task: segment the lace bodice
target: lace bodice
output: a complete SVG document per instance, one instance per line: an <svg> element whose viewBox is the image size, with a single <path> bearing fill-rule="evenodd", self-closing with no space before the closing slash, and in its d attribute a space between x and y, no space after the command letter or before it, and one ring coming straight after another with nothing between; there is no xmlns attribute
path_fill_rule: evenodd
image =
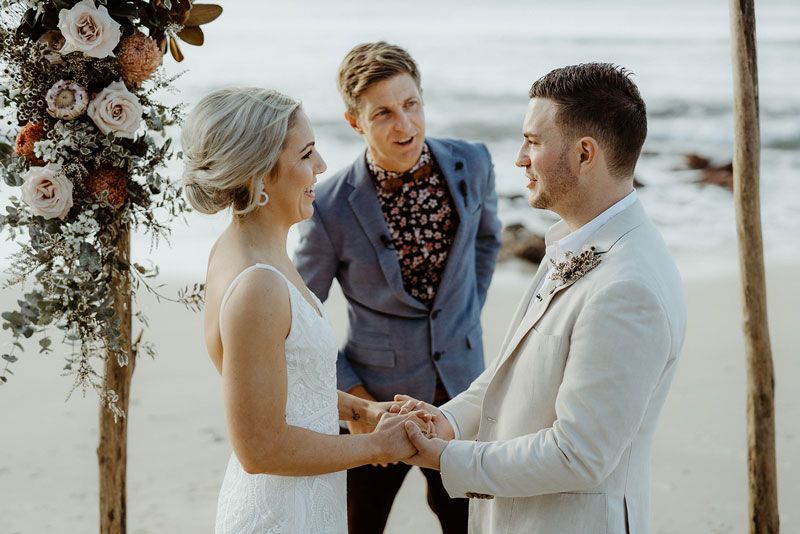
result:
<svg viewBox="0 0 800 534"><path fill-rule="evenodd" d="M216 525L216 534L238 533L344 533L346 529L346 480L344 472L316 476L294 477L271 475L250 475L243 470L236 456L232 453L219 496ZM314 305L308 302L300 291L277 268L264 264L256 264L246 269L235 278L223 296L220 307L220 331L223 327L222 312L231 293L242 278L255 269L265 269L276 273L287 283L292 314L290 332L285 343L285 352L288 384L285 414L287 424L327 434L338 434L338 418L336 380L337 345L335 335L320 301L312 294Z"/></svg>

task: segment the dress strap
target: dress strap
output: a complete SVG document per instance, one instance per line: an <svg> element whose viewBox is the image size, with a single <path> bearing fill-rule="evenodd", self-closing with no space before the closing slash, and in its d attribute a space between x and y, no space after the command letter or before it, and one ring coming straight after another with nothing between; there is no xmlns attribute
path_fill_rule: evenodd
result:
<svg viewBox="0 0 800 534"><path fill-rule="evenodd" d="M234 289L245 275L257 269L263 269L275 272L288 284L290 283L282 272L276 268L270 265L261 263L257 263L248 267L238 274L231 282L222 297L218 314L218 322L220 331L220 335L222 335L223 325L223 313L226 305Z"/></svg>

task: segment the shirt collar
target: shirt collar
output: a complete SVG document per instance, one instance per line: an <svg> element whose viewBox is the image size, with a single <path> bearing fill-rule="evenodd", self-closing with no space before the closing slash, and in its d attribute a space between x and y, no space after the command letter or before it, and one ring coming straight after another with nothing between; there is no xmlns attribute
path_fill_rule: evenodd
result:
<svg viewBox="0 0 800 534"><path fill-rule="evenodd" d="M420 157L416 163L408 170L404 172L399 172L389 171L384 169L374 162L369 150L366 151L366 159L368 168L371 174L375 177L378 182L382 182L389 179L395 179L407 175L413 175L416 171L425 166L431 164L432 158L430 150L426 142L424 143Z"/></svg>
<svg viewBox="0 0 800 534"><path fill-rule="evenodd" d="M578 253L592 235L610 219L635 203L637 199L636 191L632 190L629 194L580 228L570 233L567 225L562 219L549 229L545 235L546 255L551 259L558 261L568 252L574 254Z"/></svg>

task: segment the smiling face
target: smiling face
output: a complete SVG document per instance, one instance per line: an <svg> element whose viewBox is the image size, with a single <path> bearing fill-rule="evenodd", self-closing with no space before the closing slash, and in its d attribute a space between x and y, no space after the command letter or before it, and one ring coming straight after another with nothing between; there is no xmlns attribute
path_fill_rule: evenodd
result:
<svg viewBox="0 0 800 534"><path fill-rule="evenodd" d="M530 100L523 126L523 142L518 154L516 165L525 168L525 174L528 179L529 203L534 208L547 209L559 212L559 208L570 204L570 197L577 193L579 177L576 169L571 168L570 153L570 145L564 138L556 122L557 105L551 100L542 98L534 98Z"/></svg>
<svg viewBox="0 0 800 534"><path fill-rule="evenodd" d="M278 211L286 217L290 225L313 216L314 187L317 175L322 173L328 168L315 146L314 134L309 119L302 110L298 110L292 122L286 138L285 145L279 157L275 172L276 179L266 179L264 188L269 197L268 209Z"/></svg>
<svg viewBox="0 0 800 534"><path fill-rule="evenodd" d="M368 145L371 156L376 164L387 171L406 172L418 161L423 149L425 134L425 122L422 97L414 80L409 74L403 73L372 84L359 96L359 107L357 116L346 113L346 118L355 131L363 135Z"/></svg>

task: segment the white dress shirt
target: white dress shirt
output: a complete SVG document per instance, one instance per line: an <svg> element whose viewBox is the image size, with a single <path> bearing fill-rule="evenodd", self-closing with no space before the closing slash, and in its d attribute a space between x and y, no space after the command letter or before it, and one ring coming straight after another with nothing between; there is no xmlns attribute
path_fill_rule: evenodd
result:
<svg viewBox="0 0 800 534"><path fill-rule="evenodd" d="M529 302L527 313L539 302L535 296L545 284L554 270L554 265L550 263L551 258L557 263L563 260L568 252L575 254L580 253L582 248L596 231L610 220L610 219L635 203L637 199L636 191L632 189L630 193L580 228L570 233L567 224L561 219L547 230L545 237L546 252L542 262L548 262L549 266L547 273L540 281ZM457 424L453 416L443 409L442 412L453 428L456 439L460 439L460 432Z"/></svg>

